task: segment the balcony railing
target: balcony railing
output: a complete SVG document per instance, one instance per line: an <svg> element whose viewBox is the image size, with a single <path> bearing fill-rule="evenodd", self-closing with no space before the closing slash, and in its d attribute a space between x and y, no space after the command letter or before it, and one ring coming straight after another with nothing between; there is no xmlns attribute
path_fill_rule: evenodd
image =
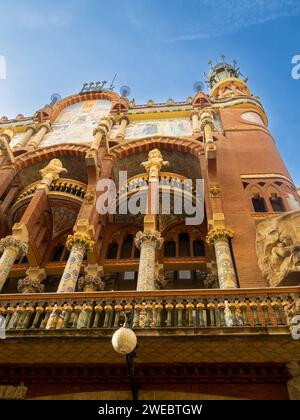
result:
<svg viewBox="0 0 300 420"><path fill-rule="evenodd" d="M300 288L290 288L264 289L206 290L171 290L147 292L130 291L89 293L17 295L6 295L0 296L0 314L7 333L24 330L22 335L29 331L59 332L77 330L105 330L118 328L123 324L126 312L130 312L132 316L132 327L138 330L149 330L198 329L206 331L218 328L227 329L228 332L246 328L255 332L269 328L274 329L287 326L287 320L284 307L299 297Z"/></svg>
<svg viewBox="0 0 300 420"><path fill-rule="evenodd" d="M69 194L78 198L79 199L84 199L87 187L85 184L80 182L81 181L66 179L58 179L60 180L53 181L50 187L50 194L57 193ZM36 189L40 182L40 180L30 185L24 189L18 197L16 201L17 202L31 196L35 193Z"/></svg>

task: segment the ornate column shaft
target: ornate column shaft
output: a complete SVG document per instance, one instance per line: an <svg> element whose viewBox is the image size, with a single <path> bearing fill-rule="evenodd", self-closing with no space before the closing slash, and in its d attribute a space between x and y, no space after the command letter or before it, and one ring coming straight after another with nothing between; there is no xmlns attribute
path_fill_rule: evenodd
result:
<svg viewBox="0 0 300 420"><path fill-rule="evenodd" d="M70 293L75 291L76 286L77 282L80 272L81 265L86 252L93 248L94 244L89 235L77 232L73 235L68 237L66 245L68 250L70 250L70 253L65 269L58 287L57 293Z"/></svg>
<svg viewBox="0 0 300 420"><path fill-rule="evenodd" d="M91 150L98 150L104 137L107 137L115 121L111 118L103 118L98 126L94 131L94 140L91 146Z"/></svg>
<svg viewBox="0 0 300 420"><path fill-rule="evenodd" d="M163 160L161 153L157 148L149 152L148 160L140 165L146 169L148 176L148 203L147 214L144 219L144 232L138 232L135 239L136 246L141 250L139 268L137 290L155 290L156 288L155 282L156 282L158 275L156 264L156 250L161 248L163 243L163 239L160 234L156 229L156 220L157 216L155 211L157 198L159 174L162 167L169 165L169 162Z"/></svg>
<svg viewBox="0 0 300 420"><path fill-rule="evenodd" d="M37 149L39 145L43 139L46 134L51 130L51 127L50 123L46 122L48 123L43 123L39 126L39 130L33 138L29 141L28 146L28 147L33 149L33 150Z"/></svg>
<svg viewBox="0 0 300 420"><path fill-rule="evenodd" d="M236 275L231 254L229 243L229 238L233 238L233 232L229 229L221 228L217 228L210 231L207 236L207 242L210 246L214 245L216 257L218 274L219 282L221 289L225 289L238 288Z"/></svg>
<svg viewBox="0 0 300 420"><path fill-rule="evenodd" d="M193 134L196 134L200 132L199 119L199 115L197 111L193 111L193 113L191 115L192 122Z"/></svg>
<svg viewBox="0 0 300 420"><path fill-rule="evenodd" d="M117 138L122 139L126 138L125 137L126 130L129 123L129 119L126 115L122 115L120 119L120 126L119 130L117 134Z"/></svg>
<svg viewBox="0 0 300 420"><path fill-rule="evenodd" d="M141 250L140 255L137 289L138 291L142 291L155 290L156 288L155 282L157 279L156 258L156 250L160 249L163 243L163 239L158 231L154 231L152 232L138 232L135 239L135 245Z"/></svg>
<svg viewBox="0 0 300 420"><path fill-rule="evenodd" d="M26 146L29 141L30 141L32 136L36 133L36 129L35 126L31 125L32 126L27 127L26 131L24 135L20 140L13 148L13 149L20 148Z"/></svg>
<svg viewBox="0 0 300 420"><path fill-rule="evenodd" d="M0 249L3 253L0 262L0 291L1 291L8 277L12 267L16 259L24 257L28 251L28 244L24 241L13 236L9 236L4 238L0 241Z"/></svg>
<svg viewBox="0 0 300 420"><path fill-rule="evenodd" d="M216 157L216 146L213 139L212 131L214 127L214 122L212 113L208 110L203 110L203 111L200 116L200 128L204 133L205 142L206 146L206 157L209 159L215 159Z"/></svg>

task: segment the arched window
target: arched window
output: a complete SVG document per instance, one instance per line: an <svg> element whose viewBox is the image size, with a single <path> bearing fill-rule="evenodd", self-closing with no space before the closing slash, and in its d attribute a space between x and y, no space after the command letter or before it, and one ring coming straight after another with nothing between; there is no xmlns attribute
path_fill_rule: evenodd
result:
<svg viewBox="0 0 300 420"><path fill-rule="evenodd" d="M164 245L164 257L176 257L176 246L175 241L169 240L170 241L166 241Z"/></svg>
<svg viewBox="0 0 300 420"><path fill-rule="evenodd" d="M179 236L179 256L182 257L186 257L190 256L190 241L189 234L187 233L180 233Z"/></svg>
<svg viewBox="0 0 300 420"><path fill-rule="evenodd" d="M114 242L115 243L111 243L108 248L107 255L107 259L116 259L118 254L118 244Z"/></svg>
<svg viewBox="0 0 300 420"><path fill-rule="evenodd" d="M280 197L276 194L271 194L270 201L272 208L274 212L284 212L285 210L282 198Z"/></svg>
<svg viewBox="0 0 300 420"><path fill-rule="evenodd" d="M123 259L127 259L132 257L133 241L133 236L129 234L124 238L121 251L121 258Z"/></svg>
<svg viewBox="0 0 300 420"><path fill-rule="evenodd" d="M255 194L252 198L252 200L254 211L258 213L267 212L267 210L264 198L259 195L260 194Z"/></svg>
<svg viewBox="0 0 300 420"><path fill-rule="evenodd" d="M193 256L196 257L201 257L205 256L205 248L204 241L200 240L194 240L193 243Z"/></svg>

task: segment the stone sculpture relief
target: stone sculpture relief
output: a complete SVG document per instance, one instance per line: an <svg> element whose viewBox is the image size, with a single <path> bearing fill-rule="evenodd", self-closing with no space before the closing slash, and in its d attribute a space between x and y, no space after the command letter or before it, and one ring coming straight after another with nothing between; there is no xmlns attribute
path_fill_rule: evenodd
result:
<svg viewBox="0 0 300 420"><path fill-rule="evenodd" d="M258 259L258 263L263 274L268 281L271 287L294 285L300 284L300 211L295 211L286 213L277 217L265 219L257 223L256 229L257 229L256 247Z"/></svg>

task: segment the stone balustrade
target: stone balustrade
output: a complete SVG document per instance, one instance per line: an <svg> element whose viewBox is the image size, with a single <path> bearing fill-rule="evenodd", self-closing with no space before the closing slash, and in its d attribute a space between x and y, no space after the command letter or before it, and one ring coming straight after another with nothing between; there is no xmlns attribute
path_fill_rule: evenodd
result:
<svg viewBox="0 0 300 420"><path fill-rule="evenodd" d="M190 186L187 182L186 178L180 175L172 173L166 172L161 172L159 176L159 187L170 186L172 189L177 190L175 189L185 190L185 193L189 193L194 194L195 192L195 185ZM140 174L131 178L127 181L127 185L120 188L119 195L121 196L126 193L134 192L144 187L147 187L148 183L148 174Z"/></svg>
<svg viewBox="0 0 300 420"><path fill-rule="evenodd" d="M227 291L215 290L188 290L145 292L111 292L56 294L22 295L0 295L0 315L7 333L19 330L38 330L49 331L53 330L112 329L119 328L124 322L126 312L130 312L132 316L132 328L139 330L147 330L187 329L191 328L205 330L221 329L234 330L247 328L247 332L265 331L270 328L276 334L276 328L284 327L288 325L285 308L299 298L299 288L261 289L239 289Z"/></svg>
<svg viewBox="0 0 300 420"><path fill-rule="evenodd" d="M49 189L49 194L58 193L69 194L79 198L80 199L84 199L86 193L87 187L85 184L80 182L81 181L66 179L59 179L52 182ZM17 198L16 203L23 199L33 195L36 191L37 187L40 183L40 180L26 187Z"/></svg>

